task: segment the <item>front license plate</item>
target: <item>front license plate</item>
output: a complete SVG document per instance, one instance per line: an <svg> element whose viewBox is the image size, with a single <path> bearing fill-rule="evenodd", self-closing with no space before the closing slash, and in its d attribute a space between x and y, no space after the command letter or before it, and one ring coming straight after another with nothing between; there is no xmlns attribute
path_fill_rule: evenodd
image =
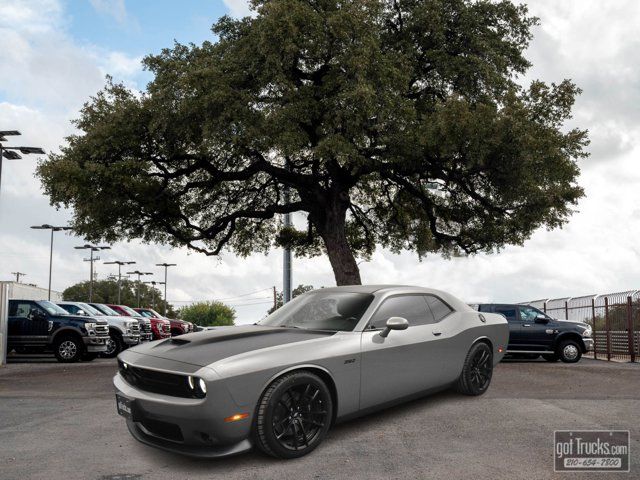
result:
<svg viewBox="0 0 640 480"><path fill-rule="evenodd" d="M116 394L116 401L118 414L128 419L133 419L134 407L134 402L120 395Z"/></svg>

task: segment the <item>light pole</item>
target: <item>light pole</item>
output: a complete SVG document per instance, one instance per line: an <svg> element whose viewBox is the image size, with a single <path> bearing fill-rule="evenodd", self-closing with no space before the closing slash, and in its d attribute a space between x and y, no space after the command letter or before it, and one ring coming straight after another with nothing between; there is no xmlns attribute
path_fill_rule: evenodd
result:
<svg viewBox="0 0 640 480"><path fill-rule="evenodd" d="M23 158L16 151L26 155L29 154L45 154L45 152L42 148L36 147L10 147L4 146L0 143L0 185L1 183L1 178L3 157L9 160L17 160ZM0 142L5 142L7 141L6 136L17 136L22 134L18 131L12 130L10 131L0 131Z"/></svg>
<svg viewBox="0 0 640 480"><path fill-rule="evenodd" d="M139 309L141 307L140 302L140 294L141 276L144 275L153 275L153 273L151 272L142 272L138 270L130 272L127 272L127 274L134 274L138 275L137 286L137 305Z"/></svg>
<svg viewBox="0 0 640 480"><path fill-rule="evenodd" d="M20 277L22 276L26 276L27 274L22 272L16 271L18 272L10 272L14 275L16 275L16 283L20 283Z"/></svg>
<svg viewBox="0 0 640 480"><path fill-rule="evenodd" d="M129 265L137 263L134 261L125 261L115 260L117 261L104 262L104 264L117 264L118 266L118 304L121 304L121 267L124 265Z"/></svg>
<svg viewBox="0 0 640 480"><path fill-rule="evenodd" d="M54 232L59 231L65 231L73 229L67 226L53 226L48 224L44 224L39 226L32 226L29 228L36 229L47 229L51 230L50 245L50 254L49 271L48 294L48 300L51 300L52 270L52 258L53 248Z"/></svg>
<svg viewBox="0 0 640 480"><path fill-rule="evenodd" d="M163 314L166 318L167 310L167 302L168 304L167 295L167 273L168 267L177 266L177 264L162 263L160 264L156 264L156 266L160 266L164 267L164 304Z"/></svg>
<svg viewBox="0 0 640 480"><path fill-rule="evenodd" d="M146 284L151 284L152 286L151 290L152 298L152 308L156 309L155 308L155 286L165 284L165 282L150 281L148 282L143 282Z"/></svg>
<svg viewBox="0 0 640 480"><path fill-rule="evenodd" d="M93 302L93 287L94 275L93 271L94 267L94 262L100 259L98 257L94 257L93 253L96 251L110 249L110 246L86 244L82 246L77 246L73 248L78 249L86 249L90 250L90 259L85 259L84 261L90 261L90 273L89 296L89 302Z"/></svg>

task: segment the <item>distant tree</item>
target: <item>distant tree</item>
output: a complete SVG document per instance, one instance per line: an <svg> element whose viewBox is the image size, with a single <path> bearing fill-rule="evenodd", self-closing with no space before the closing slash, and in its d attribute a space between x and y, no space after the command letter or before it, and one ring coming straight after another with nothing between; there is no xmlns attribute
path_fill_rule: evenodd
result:
<svg viewBox="0 0 640 480"><path fill-rule="evenodd" d="M105 303L114 304L118 303L118 285L116 280L97 280L93 282L93 301L97 303ZM140 286L140 306L153 308L162 314L164 307L163 293L158 289L143 283ZM78 301L89 302L89 281L84 281L66 288L63 292L63 300ZM120 303L132 307L138 307L137 294L138 282L124 279L122 281L121 299ZM167 317L175 316L175 310L171 304L167 304Z"/></svg>
<svg viewBox="0 0 640 480"><path fill-rule="evenodd" d="M314 289L314 287L310 285L299 284L297 287L292 290L292 298L294 298L301 294L305 293ZM276 296L276 305L270 308L268 312L270 314L274 312L278 308L282 307L284 299L282 292L278 292Z"/></svg>
<svg viewBox="0 0 640 480"><path fill-rule="evenodd" d="M236 317L235 309L219 301L211 301L209 302L199 302L181 308L178 313L179 318L201 326L229 326L234 324Z"/></svg>
<svg viewBox="0 0 640 480"><path fill-rule="evenodd" d="M526 5L504 0L252 0L256 16L237 20L224 16L213 26L217 41L174 46L143 60L153 77L143 93L112 82L86 103L75 123L78 133L70 136L59 154L50 154L36 172L53 204L73 208L73 230L91 240L113 241L138 238L189 248L213 256L228 248L243 256L279 245L289 245L300 255L327 254L338 285L362 283L356 256L368 258L379 244L394 251L413 250L420 256L435 252L450 255L493 251L509 244L522 244L540 227L555 228L567 222L584 190L578 185L578 159L586 156L587 132L566 126L579 88L568 80L550 84L537 80L525 87L520 80L531 65L524 55L539 19L529 15ZM304 212L308 223L305 231L280 227L279 214Z"/></svg>

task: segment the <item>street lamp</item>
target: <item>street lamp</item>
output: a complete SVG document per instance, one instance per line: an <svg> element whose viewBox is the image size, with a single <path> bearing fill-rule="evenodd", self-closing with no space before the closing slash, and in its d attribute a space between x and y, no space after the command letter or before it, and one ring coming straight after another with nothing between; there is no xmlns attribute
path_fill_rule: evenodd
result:
<svg viewBox="0 0 640 480"><path fill-rule="evenodd" d="M44 224L39 226L31 226L30 229L47 229L51 230L50 249L49 275L48 292L48 300L51 300L51 295L52 273L52 256L53 248L54 232L59 231L65 231L73 229L67 226L53 226L48 224Z"/></svg>
<svg viewBox="0 0 640 480"><path fill-rule="evenodd" d="M162 263L160 264L156 264L156 266L160 266L164 267L164 305L163 314L166 318L167 310L167 273L168 267L177 266L177 264Z"/></svg>
<svg viewBox="0 0 640 480"><path fill-rule="evenodd" d="M16 152L18 151L23 154L45 154L45 152L42 148L36 147L9 147L5 146L0 143L0 185L1 183L1 178L3 157L9 160L17 160L23 158ZM22 134L18 131L12 130L10 131L0 131L0 142L7 142L6 136L17 136Z"/></svg>
<svg viewBox="0 0 640 480"><path fill-rule="evenodd" d="M96 251L110 249L110 246L106 246L86 244L82 246L77 246L73 248L78 249L86 249L90 250L90 259L83 259L90 262L90 271L89 302L93 302L93 279L94 275L93 271L94 267L94 262L100 259L99 257L94 257L93 253Z"/></svg>
<svg viewBox="0 0 640 480"><path fill-rule="evenodd" d="M141 307L140 302L140 294L141 276L144 275L153 275L153 273L151 272L142 272L138 270L130 272L127 272L127 274L134 274L138 275L137 286L137 305L139 309Z"/></svg>
<svg viewBox="0 0 640 480"><path fill-rule="evenodd" d="M117 264L118 266L118 304L121 304L121 267L124 265L129 265L137 263L134 261L125 261L115 260L117 261L104 262L104 264Z"/></svg>
<svg viewBox="0 0 640 480"><path fill-rule="evenodd" d="M151 291L152 299L152 308L156 309L155 308L155 286L165 284L165 282L151 281L143 283L148 284L152 285Z"/></svg>

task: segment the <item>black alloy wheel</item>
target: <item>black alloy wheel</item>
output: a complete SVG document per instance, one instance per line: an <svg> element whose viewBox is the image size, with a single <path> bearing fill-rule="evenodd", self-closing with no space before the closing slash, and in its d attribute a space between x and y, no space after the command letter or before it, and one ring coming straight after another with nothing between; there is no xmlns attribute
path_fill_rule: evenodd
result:
<svg viewBox="0 0 640 480"><path fill-rule="evenodd" d="M468 395L481 395L487 390L491 382L493 367L493 355L490 347L485 343L480 342L472 346L468 353L464 363L463 370L457 382L456 389L461 393Z"/></svg>
<svg viewBox="0 0 640 480"><path fill-rule="evenodd" d="M307 454L320 444L331 424L333 409L331 395L325 383L315 374L303 371L286 375L274 381L265 392L259 405L256 420L257 445L266 453L281 458L295 458Z"/></svg>

